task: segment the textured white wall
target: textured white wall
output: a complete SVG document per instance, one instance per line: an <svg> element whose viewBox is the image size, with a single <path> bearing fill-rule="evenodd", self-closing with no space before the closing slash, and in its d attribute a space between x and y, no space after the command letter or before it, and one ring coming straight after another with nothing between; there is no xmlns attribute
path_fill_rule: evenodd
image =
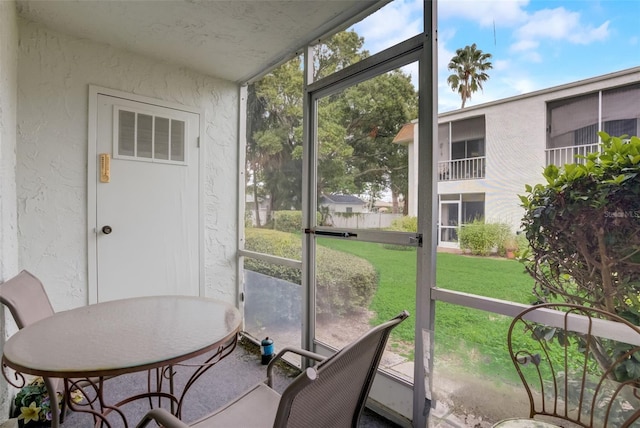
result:
<svg viewBox="0 0 640 428"><path fill-rule="evenodd" d="M2 1L0 5L0 281L9 278L17 273L18 265L17 238L16 201L15 174L16 164L16 117L17 95L17 56L18 34L14 1Z"/></svg>
<svg viewBox="0 0 640 428"><path fill-rule="evenodd" d="M88 85L92 84L204 109L205 131L201 141L202 153L205 158L204 186L205 240L205 294L235 302L237 231L237 168L238 86L232 83L206 76L172 64L157 61L101 44L56 33L34 23L19 21L18 131L17 170L19 258L21 267L28 269L42 279L56 311L87 304L87 249L86 245L87 179L87 145Z"/></svg>
<svg viewBox="0 0 640 428"><path fill-rule="evenodd" d="M456 115L448 115L444 121L451 121L484 114L486 123L485 145L486 161L486 178L477 180L445 181L438 182L438 194L485 193L485 217L488 221L509 223L514 231L519 229L523 213L517 194L524 194L524 183L534 184L540 181L544 162L546 111L544 100L527 98L506 104L490 105L470 113L465 110Z"/></svg>
<svg viewBox="0 0 640 428"><path fill-rule="evenodd" d="M0 283L18 273L18 253L15 174L16 166L16 115L17 93L17 57L18 35L15 7L15 1L0 1ZM8 393L9 389L4 378L0 377L0 424L9 413L10 401ZM4 345L4 339L17 328L12 322L5 322L11 319L10 313L1 308L0 315L5 320L0 337L0 344Z"/></svg>
<svg viewBox="0 0 640 428"><path fill-rule="evenodd" d="M534 97L503 105L496 105L485 109L486 127L486 182L487 186L485 204L486 208L485 217L491 221L511 224L514 231L519 230L522 217L524 213L517 195L525 192L525 184L536 184L542 180L541 173L545 163L546 132L546 104L544 99Z"/></svg>

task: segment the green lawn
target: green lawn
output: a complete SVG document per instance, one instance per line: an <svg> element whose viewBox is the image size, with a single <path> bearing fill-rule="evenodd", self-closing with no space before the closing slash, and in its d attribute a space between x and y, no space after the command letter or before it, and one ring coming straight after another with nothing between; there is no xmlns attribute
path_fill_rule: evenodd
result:
<svg viewBox="0 0 640 428"><path fill-rule="evenodd" d="M464 307L438 302L436 308L436 352L457 365L473 370L481 366L484 373L498 373L504 370L505 364L512 365L506 350L506 331L510 322L510 318ZM436 283L437 287L523 303L530 303L533 281L518 261L504 259L476 257L445 253L437 253ZM402 251L385 249L379 244L323 238L317 241L321 245L357 255L368 260L379 273L379 287L369 307L376 315L372 323L379 323L390 318L403 309L413 312L415 307L416 249ZM395 329L392 339L398 341L413 342L415 324L406 322Z"/></svg>

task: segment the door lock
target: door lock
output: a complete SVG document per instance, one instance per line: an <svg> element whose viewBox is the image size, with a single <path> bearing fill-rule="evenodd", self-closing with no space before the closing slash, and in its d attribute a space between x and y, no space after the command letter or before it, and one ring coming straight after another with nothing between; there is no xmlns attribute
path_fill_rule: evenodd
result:
<svg viewBox="0 0 640 428"><path fill-rule="evenodd" d="M101 229L104 234L110 234L112 231L112 227L107 225L106 225L101 228L103 229Z"/></svg>

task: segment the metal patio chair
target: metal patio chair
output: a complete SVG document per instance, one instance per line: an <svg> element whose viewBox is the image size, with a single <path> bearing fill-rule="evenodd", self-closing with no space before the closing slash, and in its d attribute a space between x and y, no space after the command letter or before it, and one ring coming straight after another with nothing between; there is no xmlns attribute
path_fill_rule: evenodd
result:
<svg viewBox="0 0 640 428"><path fill-rule="evenodd" d="M188 426L164 409L160 408L149 411L137 427L143 428L152 420L167 428L179 428L194 427L198 428L219 427L302 427L307 428L356 427L365 403L391 330L410 315L405 310L392 319L374 328L329 358L301 349L289 347L283 348L267 365L267 383L260 383L229 404ZM287 351L318 361L318 364L303 371L284 391L281 395L271 388L273 367Z"/></svg>
<svg viewBox="0 0 640 428"><path fill-rule="evenodd" d="M28 271L22 270L19 274L8 280L0 284L0 302L9 309L18 328L21 329L38 321L53 315L55 313L41 281ZM57 394L54 392L64 392L64 387L62 379L50 378L43 378L51 401L52 418L59 418L62 422L66 407L64 399L61 404L62 408L59 411Z"/></svg>
<svg viewBox="0 0 640 428"><path fill-rule="evenodd" d="M0 284L0 302L8 308L18 328L22 329L55 313L41 281L35 276L26 270L22 270L18 275ZM62 424L67 408L67 404L64 395L64 380L57 378L42 377L51 401L52 420L58 419ZM98 379L72 379L71 389L81 388L95 384ZM58 393L63 396L61 403L58 399ZM21 376L17 376L16 380L20 383Z"/></svg>
<svg viewBox="0 0 640 428"><path fill-rule="evenodd" d="M640 328L619 316L597 309L569 304L551 304L538 305L527 309L514 318L508 331L508 347L510 355L528 396L530 407L529 418L514 418L498 422L493 428L548 426L567 426L565 421L572 422L571 426L613 428L640 427Z"/></svg>

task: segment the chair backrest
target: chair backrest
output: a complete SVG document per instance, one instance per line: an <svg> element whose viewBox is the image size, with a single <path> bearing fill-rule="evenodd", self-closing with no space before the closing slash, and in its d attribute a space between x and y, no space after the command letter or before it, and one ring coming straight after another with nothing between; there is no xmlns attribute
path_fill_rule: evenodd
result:
<svg viewBox="0 0 640 428"><path fill-rule="evenodd" d="M515 317L508 330L508 347L512 360L528 394L531 418L541 415L568 421L582 427L622 428L640 425L640 327L636 326L619 316L597 309L568 304L552 304L534 306L525 310Z"/></svg>
<svg viewBox="0 0 640 428"><path fill-rule="evenodd" d="M0 284L0 302L8 307L19 329L21 329L35 322L54 314L54 310L49 300L45 290L40 280L24 269L16 276Z"/></svg>
<svg viewBox="0 0 640 428"><path fill-rule="evenodd" d="M39 279L26 270L22 270L18 275L0 284L0 303L8 307L19 329L23 328L40 320L53 315L54 311L43 285ZM62 379L57 379L45 377L43 379L51 399L53 418L59 418L58 401L58 395L53 391L63 391Z"/></svg>
<svg viewBox="0 0 640 428"><path fill-rule="evenodd" d="M410 315L404 311L392 319L372 329L354 342L346 346L331 357L323 361L316 366L305 371L294 380L282 394L274 425L274 427L291 427L320 428L357 426L391 330Z"/></svg>

